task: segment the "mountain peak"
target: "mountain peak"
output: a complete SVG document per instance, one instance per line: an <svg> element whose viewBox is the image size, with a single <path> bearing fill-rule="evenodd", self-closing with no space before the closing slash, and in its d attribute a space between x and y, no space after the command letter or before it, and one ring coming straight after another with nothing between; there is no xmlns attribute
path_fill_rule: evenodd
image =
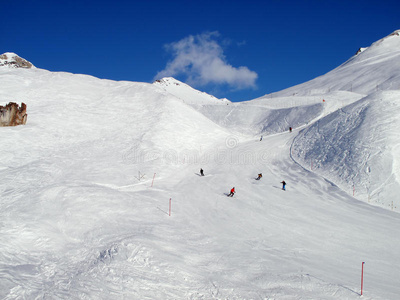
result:
<svg viewBox="0 0 400 300"><path fill-rule="evenodd" d="M329 93L335 91L347 91L364 95L368 95L376 91L395 90L400 90L400 75L398 71L400 67L400 53L398 50L400 47L400 30L396 30L390 34L380 39L373 43L368 47L359 49L355 55L354 55L341 65L327 73L304 83L274 93L273 97L280 97L293 95L302 96L319 95ZM260 97L264 99L271 98L272 94Z"/></svg>
<svg viewBox="0 0 400 300"><path fill-rule="evenodd" d="M176 79L172 77L165 77L154 81L155 84L160 85L167 86L173 84L178 85L178 86L182 84L185 85L187 84L185 84Z"/></svg>
<svg viewBox="0 0 400 300"><path fill-rule="evenodd" d="M396 30L396 31L373 43L371 46L377 46L377 45L390 43L389 46L393 44L391 43L396 43L396 45L399 43L400 31L400 30ZM394 47L396 48L398 47Z"/></svg>
<svg viewBox="0 0 400 300"><path fill-rule="evenodd" d="M397 30L395 31L386 37L395 36L400 36L400 30Z"/></svg>
<svg viewBox="0 0 400 300"><path fill-rule="evenodd" d="M197 90L186 84L172 77L164 77L153 82L153 84L159 87L178 98L184 101L185 103L190 104L202 105L207 104L229 104L230 102L227 98L219 99L214 96L201 91Z"/></svg>
<svg viewBox="0 0 400 300"><path fill-rule="evenodd" d="M11 52L7 52L5 53L0 55L0 66L7 66L11 68L36 68L33 64L26 60L20 57L16 54Z"/></svg>

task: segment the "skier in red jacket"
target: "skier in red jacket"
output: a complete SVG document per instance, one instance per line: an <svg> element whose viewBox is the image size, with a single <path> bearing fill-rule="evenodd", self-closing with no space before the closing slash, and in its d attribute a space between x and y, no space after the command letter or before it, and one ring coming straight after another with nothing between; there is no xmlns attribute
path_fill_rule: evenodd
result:
<svg viewBox="0 0 400 300"><path fill-rule="evenodd" d="M233 187L231 190L229 195L227 196L230 197L228 196L232 197L233 197L233 196L235 192L235 188Z"/></svg>

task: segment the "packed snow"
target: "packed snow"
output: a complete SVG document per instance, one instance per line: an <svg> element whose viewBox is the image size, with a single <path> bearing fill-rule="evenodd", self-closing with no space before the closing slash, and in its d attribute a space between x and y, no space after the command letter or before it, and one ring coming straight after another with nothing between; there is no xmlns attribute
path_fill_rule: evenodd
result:
<svg viewBox="0 0 400 300"><path fill-rule="evenodd" d="M360 299L361 269L364 261L363 299L398 299L400 272L399 160L400 137L396 130L399 110L399 66L399 36L395 33L374 44L333 71L301 86L247 102L233 103L197 91L171 78L152 84L98 79L90 76L34 69L0 68L0 105L10 102L26 102L29 116L26 126L0 128L0 299ZM351 76L352 88L344 89L345 76ZM233 186L237 190L233 198L226 196ZM282 190L281 180L287 181L286 191ZM259 180L255 180L259 172L264 176Z"/></svg>

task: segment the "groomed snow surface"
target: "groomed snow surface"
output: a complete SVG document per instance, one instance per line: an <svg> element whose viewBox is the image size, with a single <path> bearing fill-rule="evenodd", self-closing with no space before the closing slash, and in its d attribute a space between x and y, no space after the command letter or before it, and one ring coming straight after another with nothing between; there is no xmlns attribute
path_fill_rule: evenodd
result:
<svg viewBox="0 0 400 300"><path fill-rule="evenodd" d="M29 120L25 126L0 128L0 299L331 299L359 299L361 291L361 268L364 261L363 299L397 300L400 294L400 277L399 150L400 138L397 132L400 91L395 89L375 90L328 89L318 94L318 83L307 83L296 92L290 91L238 104L209 97L181 84L180 90L171 77L164 82L172 83L173 93L164 85L102 80L90 76L48 72L40 69L18 69L0 68L0 103L26 102ZM380 64L394 64L393 51L388 54L382 50ZM338 67L338 78L328 73L333 86L340 87L343 73ZM378 73L366 72L373 84L379 84ZM376 47L371 47L359 54L368 58ZM233 186L237 190L233 198L225 196ZM393 83L386 81L387 86L394 86L397 76L391 76ZM287 181L286 192L281 189L281 180ZM254 180L260 171L263 175L262 180ZM202 103L194 101L197 94ZM205 176L200 176L200 168L204 170Z"/></svg>
<svg viewBox="0 0 400 300"><path fill-rule="evenodd" d="M358 299L360 292L361 263L365 261L364 299L396 299L399 294L399 214L359 201L322 177L305 169L292 159L290 149L301 136L297 128L290 134L283 123L281 130L262 137L245 135L216 124L180 100L149 84L106 81L87 76L48 72L43 70L3 70L1 77L6 87L1 90L2 100L20 99L28 104L29 112L27 126L1 128L1 151L0 292L1 299ZM309 120L324 116L324 109L318 103L306 105L303 109L310 112ZM224 195L234 186L237 192L233 199ZM281 190L281 180L287 181L287 191ZM264 176L259 182L254 179L260 171ZM201 166L205 171L205 177L198 176ZM172 204L169 217L169 198ZM220 117L216 111L215 122Z"/></svg>

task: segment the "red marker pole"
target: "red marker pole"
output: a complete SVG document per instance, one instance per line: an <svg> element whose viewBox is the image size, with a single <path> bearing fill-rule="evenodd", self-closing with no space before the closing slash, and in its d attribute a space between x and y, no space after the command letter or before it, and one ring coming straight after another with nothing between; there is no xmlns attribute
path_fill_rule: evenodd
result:
<svg viewBox="0 0 400 300"><path fill-rule="evenodd" d="M169 216L171 216L171 202L172 202L170 197L169 202Z"/></svg>
<svg viewBox="0 0 400 300"><path fill-rule="evenodd" d="M362 262L362 266L361 281L361 294L360 294L362 297L363 293L363 278L364 266L365 262Z"/></svg>
<svg viewBox="0 0 400 300"><path fill-rule="evenodd" d="M154 180L156 174L155 172L153 178L152 182L151 187L153 186Z"/></svg>

